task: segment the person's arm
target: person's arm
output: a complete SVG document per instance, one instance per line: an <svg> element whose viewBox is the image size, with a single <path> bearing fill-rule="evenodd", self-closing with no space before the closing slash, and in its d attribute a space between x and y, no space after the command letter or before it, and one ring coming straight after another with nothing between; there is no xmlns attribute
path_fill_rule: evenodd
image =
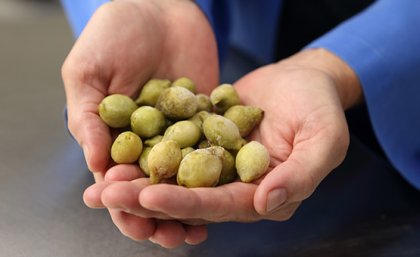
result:
<svg viewBox="0 0 420 257"><path fill-rule="evenodd" d="M377 2L361 13L310 44L309 48L321 47L333 52L350 65L358 76L362 85L365 99L376 135L386 154L392 163L411 184L420 189L420 138L418 134L420 130L420 53L418 49L420 45L420 34L417 30L420 26L420 1L382 0Z"/></svg>

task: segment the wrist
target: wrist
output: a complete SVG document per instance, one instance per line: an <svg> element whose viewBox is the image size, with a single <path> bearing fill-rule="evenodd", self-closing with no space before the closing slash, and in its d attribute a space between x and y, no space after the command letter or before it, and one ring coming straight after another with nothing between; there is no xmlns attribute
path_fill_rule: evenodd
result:
<svg viewBox="0 0 420 257"><path fill-rule="evenodd" d="M363 94L359 79L356 74L350 66L340 58L328 50L321 48L314 49L308 49L300 52L285 60L290 61L295 65L306 68L314 69L322 72L331 78L335 85L339 97L344 110L348 109L358 104L363 101Z"/></svg>

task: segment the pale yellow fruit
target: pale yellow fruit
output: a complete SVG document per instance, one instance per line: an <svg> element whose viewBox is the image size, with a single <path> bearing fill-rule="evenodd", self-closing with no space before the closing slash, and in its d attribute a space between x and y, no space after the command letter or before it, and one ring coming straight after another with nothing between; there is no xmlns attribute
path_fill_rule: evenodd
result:
<svg viewBox="0 0 420 257"><path fill-rule="evenodd" d="M244 142L239 133L237 126L230 120L220 115L214 114L205 119L203 123L203 130L204 134L208 140L212 145L216 145L221 146L227 149L237 150L241 148Z"/></svg>
<svg viewBox="0 0 420 257"><path fill-rule="evenodd" d="M216 113L221 114L223 114L226 110L235 105L237 105L241 103L239 96L236 91L234 87L230 84L222 84L214 89L211 93L210 98L211 102L215 108Z"/></svg>
<svg viewBox="0 0 420 257"><path fill-rule="evenodd" d="M168 127L163 136L162 141L173 140L177 142L181 148L190 147L194 146L198 142L201 137L202 133L199 127L191 121L187 120L182 120L184 121L179 121Z"/></svg>
<svg viewBox="0 0 420 257"><path fill-rule="evenodd" d="M216 147L212 147L203 149L198 149L186 155L181 162L179 168L177 175L177 184L190 188L197 187L208 187L217 186L221 172L223 167L222 156L224 151L222 147L214 146Z"/></svg>
<svg viewBox="0 0 420 257"><path fill-rule="evenodd" d="M196 86L194 82L190 79L186 77L181 77L177 79L172 83L172 86L176 86L183 87L187 89L193 93L197 92L196 91Z"/></svg>
<svg viewBox="0 0 420 257"><path fill-rule="evenodd" d="M263 110L257 107L240 105L236 105L231 107L224 113L224 117L225 117L233 121L237 126L239 130L241 136L244 137L248 136L253 129L259 124L263 117Z"/></svg>
<svg viewBox="0 0 420 257"><path fill-rule="evenodd" d="M157 135L144 141L144 145L151 147L152 147L158 143L162 141L163 135Z"/></svg>
<svg viewBox="0 0 420 257"><path fill-rule="evenodd" d="M269 154L267 150L263 145L256 141L251 141L242 147L237 154L236 157L235 163L238 174L242 182L251 182L257 179L267 172L268 167L270 162L270 158Z"/></svg>
<svg viewBox="0 0 420 257"><path fill-rule="evenodd" d="M146 176L150 176L150 171L148 165L148 156L152 148L153 147L145 147L142 152L139 159L139 165L141 169Z"/></svg>
<svg viewBox="0 0 420 257"><path fill-rule="evenodd" d="M198 105L197 111L203 111L212 112L213 108L213 106L211 102L210 97L204 94L198 94L196 95L197 101L197 107Z"/></svg>
<svg viewBox="0 0 420 257"><path fill-rule="evenodd" d="M188 154L194 151L195 149L191 147L187 147L182 149L181 148L182 154L183 159L187 154Z"/></svg>
<svg viewBox="0 0 420 257"><path fill-rule="evenodd" d="M150 174L150 180L152 184L158 183L163 179L173 177L177 173L179 165L182 159L182 154L181 149L176 141L170 140L166 141L163 141L157 144L151 149L147 159L148 166Z"/></svg>
<svg viewBox="0 0 420 257"><path fill-rule="evenodd" d="M160 110L167 118L174 120L180 120L187 119L191 117L196 113L197 107L197 101L195 95L187 89L182 87L170 87L162 92L156 104L156 108Z"/></svg>
<svg viewBox="0 0 420 257"><path fill-rule="evenodd" d="M157 109L153 107L149 106L142 106L132 113L131 118L131 130L142 138L149 138L157 135L162 132L166 125L166 120L163 114Z"/></svg>
<svg viewBox="0 0 420 257"><path fill-rule="evenodd" d="M205 119L211 115L213 115L212 114L206 111L200 111L196 113L190 119L188 119L197 125L202 131L202 125Z"/></svg>
<svg viewBox="0 0 420 257"><path fill-rule="evenodd" d="M128 131L119 134L113 143L111 149L111 156L113 160L117 163L121 164L125 163L126 164L135 162L138 160L143 148L142 142L139 136L132 132Z"/></svg>
<svg viewBox="0 0 420 257"><path fill-rule="evenodd" d="M135 102L139 105L141 106L145 105L150 106L155 106L157 101L157 100L162 92L166 89L170 87L171 83L169 80L163 79L151 79L144 85L138 97Z"/></svg>
<svg viewBox="0 0 420 257"><path fill-rule="evenodd" d="M131 115L138 107L134 101L129 97L124 95L118 94L114 94L106 97L100 103L98 108L99 114L101 118L109 127L116 128L122 128L130 125L130 119Z"/></svg>
<svg viewBox="0 0 420 257"><path fill-rule="evenodd" d="M235 159L232 155L231 153L224 149L223 154L222 162L223 166L219 180L219 185L221 185L233 182L236 178L237 174L235 166Z"/></svg>

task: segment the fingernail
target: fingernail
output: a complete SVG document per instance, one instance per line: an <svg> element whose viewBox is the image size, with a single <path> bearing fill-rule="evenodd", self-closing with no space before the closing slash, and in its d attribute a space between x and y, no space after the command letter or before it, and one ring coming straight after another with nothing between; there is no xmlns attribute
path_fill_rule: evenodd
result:
<svg viewBox="0 0 420 257"><path fill-rule="evenodd" d="M269 192L267 199L267 213L269 213L275 210L286 201L287 196L286 195L286 190L283 188L278 188L280 189L275 189Z"/></svg>

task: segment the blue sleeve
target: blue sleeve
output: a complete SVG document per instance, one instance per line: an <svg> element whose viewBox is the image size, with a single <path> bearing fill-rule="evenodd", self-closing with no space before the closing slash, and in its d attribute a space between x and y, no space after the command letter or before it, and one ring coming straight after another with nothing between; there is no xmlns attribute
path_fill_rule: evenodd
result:
<svg viewBox="0 0 420 257"><path fill-rule="evenodd" d="M353 68L361 82L370 117L377 137L387 156L396 169L416 188L420 190L420 49L420 1L412 0L379 0L361 13L340 25L325 35L311 43L308 47L320 47L325 48L339 56Z"/></svg>
<svg viewBox="0 0 420 257"><path fill-rule="evenodd" d="M69 21L71 25L73 32L76 37L79 36L82 31L86 25L88 21L96 9L101 5L109 1L107 0L61 0L62 5Z"/></svg>
<svg viewBox="0 0 420 257"><path fill-rule="evenodd" d="M228 45L230 29L230 10L228 1L199 0L195 0L196 3L207 17L210 23L215 34L218 48L218 54L219 62L222 66L223 61L226 57L228 49Z"/></svg>
<svg viewBox="0 0 420 257"><path fill-rule="evenodd" d="M275 61L276 42L280 13L282 4L282 0L261 0L257 1L251 0L233 0L225 1L203 0L196 0L196 2L209 19L215 33L218 45L219 57L222 63L229 47L233 47L238 50L246 54L260 64L266 64Z"/></svg>

